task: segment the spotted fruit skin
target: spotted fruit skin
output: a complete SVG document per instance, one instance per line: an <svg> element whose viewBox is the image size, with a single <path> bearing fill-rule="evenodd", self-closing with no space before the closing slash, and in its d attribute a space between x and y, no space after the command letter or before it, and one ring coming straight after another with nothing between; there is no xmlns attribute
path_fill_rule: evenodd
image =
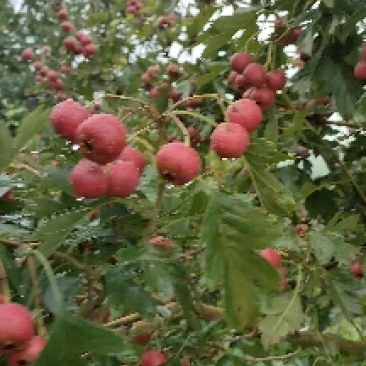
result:
<svg viewBox="0 0 366 366"><path fill-rule="evenodd" d="M91 161L87 159L83 159L77 163L72 170L69 177L71 185L73 192L76 197L81 197L90 199L94 198L98 198L103 196L107 194L108 188L108 180L106 175L102 167L96 163Z"/></svg>
<svg viewBox="0 0 366 366"><path fill-rule="evenodd" d="M241 125L233 123L220 123L214 130L210 136L210 140L211 148L216 152L219 157L224 158L236 158L240 157L249 146L250 142L250 138L248 133Z"/></svg>
<svg viewBox="0 0 366 366"><path fill-rule="evenodd" d="M91 113L84 107L81 104L70 99L64 101L59 103L51 109L50 118L54 131L64 138L70 141L75 142L76 138L76 131L79 125L84 121L91 116Z"/></svg>
<svg viewBox="0 0 366 366"><path fill-rule="evenodd" d="M36 361L40 354L43 350L46 344L46 339L40 336L35 336L30 339L25 348L18 352L13 353L8 360L7 366L18 366L22 365L23 366L29 365L35 361Z"/></svg>
<svg viewBox="0 0 366 366"><path fill-rule="evenodd" d="M7 303L0 304L0 354L8 354L22 348L34 335L34 323L30 311L21 304L9 302Z"/></svg>
<svg viewBox="0 0 366 366"><path fill-rule="evenodd" d="M117 117L111 114L94 114L79 125L76 132L76 136L77 142L80 146L80 150L84 157L99 164L106 164L111 162L117 158L121 153L126 145L126 134L127 134L125 126L121 123Z"/></svg>
<svg viewBox="0 0 366 366"><path fill-rule="evenodd" d="M183 185L193 180L200 174L201 166L201 160L197 151L181 142L172 142L164 145L160 148L155 157L156 166L160 175L169 182L176 185Z"/></svg>

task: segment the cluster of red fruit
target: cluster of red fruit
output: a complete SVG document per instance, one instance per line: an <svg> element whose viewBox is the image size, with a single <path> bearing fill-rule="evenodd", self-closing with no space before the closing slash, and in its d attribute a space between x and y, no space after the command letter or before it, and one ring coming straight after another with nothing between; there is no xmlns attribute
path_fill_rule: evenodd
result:
<svg viewBox="0 0 366 366"><path fill-rule="evenodd" d="M164 15L158 18L158 22L157 20L158 26L159 28L164 29L169 27L175 24L179 18L179 16L175 13L169 13L171 14Z"/></svg>
<svg viewBox="0 0 366 366"><path fill-rule="evenodd" d="M267 72L261 64L254 61L252 56L246 52L237 52L231 57L230 61L231 71L228 77L228 82L236 91L243 92L242 97L252 99L264 110L272 107L275 101L276 91L283 89L286 83L286 77L284 72L282 69L278 69Z"/></svg>
<svg viewBox="0 0 366 366"><path fill-rule="evenodd" d="M183 72L182 68L178 64L171 62L165 68L163 72L159 66L155 65L149 66L141 76L140 78L144 85L144 89L148 91L150 99L155 99L166 93L168 98L169 98L174 102L178 102L182 96L176 87L175 82L182 74ZM202 103L202 99L198 97L196 98L190 98L185 101L181 104L188 108L198 108ZM193 89L195 81L192 79L190 82ZM190 96L193 97L193 90L191 90Z"/></svg>
<svg viewBox="0 0 366 366"><path fill-rule="evenodd" d="M354 74L357 79L365 81L366 79L366 43L362 45L360 55L361 55L361 59L357 62L354 68Z"/></svg>
<svg viewBox="0 0 366 366"><path fill-rule="evenodd" d="M68 73L69 69L66 65L62 65L59 71L54 70L45 65L43 61L39 60L35 60L36 55L31 48L25 48L22 53L23 59L29 61L34 60L32 65L35 73L36 72L35 81L38 82L48 83L50 88L51 89L58 92L64 88L64 83L62 79L62 75ZM40 48L41 58L44 60L50 51L50 46L44 46Z"/></svg>
<svg viewBox="0 0 366 366"><path fill-rule="evenodd" d="M129 0L126 5L125 10L126 13L129 14L134 14L138 12L143 7L143 3L141 1L137 0Z"/></svg>
<svg viewBox="0 0 366 366"><path fill-rule="evenodd" d="M144 156L138 149L126 145L126 127L112 114L92 114L79 103L69 99L58 104L51 111L50 117L54 130L62 137L80 146L80 150L84 158L77 163L73 168L70 175L70 181L75 196L87 198L98 198L105 195L116 197L127 197L135 191L146 163Z"/></svg>
<svg viewBox="0 0 366 366"><path fill-rule="evenodd" d="M76 55L82 54L84 57L88 58L92 56L97 52L98 48L93 42L91 37L83 31L79 30L74 32L74 36L68 36L63 40L63 44L67 51L72 53ZM67 33L71 32L74 28L73 24L69 21L67 21L68 13L66 9L62 8L57 13L57 18L62 21L60 26L63 32Z"/></svg>
<svg viewBox="0 0 366 366"><path fill-rule="evenodd" d="M7 366L29 365L36 360L42 351L46 344L45 338L35 335L34 330L34 323L32 315L28 309L21 304L9 302L10 303L4 303L3 295L0 295L0 356L7 356L8 358Z"/></svg>

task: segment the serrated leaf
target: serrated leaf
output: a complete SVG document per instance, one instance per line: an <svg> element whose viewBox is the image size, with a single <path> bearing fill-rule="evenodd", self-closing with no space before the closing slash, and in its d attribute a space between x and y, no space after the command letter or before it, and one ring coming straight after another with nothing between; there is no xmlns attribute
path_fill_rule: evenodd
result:
<svg viewBox="0 0 366 366"><path fill-rule="evenodd" d="M61 245L63 240L65 240L67 236L72 230L79 221L84 218L86 214L90 212L90 207L86 207L77 210L64 212L64 213L54 216L48 220L38 228L35 234L38 239L43 242L39 248L39 251L43 253L47 257L51 255Z"/></svg>
<svg viewBox="0 0 366 366"><path fill-rule="evenodd" d="M53 366L76 365L85 365L80 356L86 352L90 352L95 354L102 355L114 354L128 352L131 350L131 346L114 332L78 317L65 314L58 316L56 321L53 325L50 338L44 350L33 366L48 366L52 364Z"/></svg>
<svg viewBox="0 0 366 366"><path fill-rule="evenodd" d="M286 336L300 329L304 318L302 307L299 296L297 294L287 293L272 299L271 305L264 311L267 315L259 322L258 326L262 334L261 338L263 346L267 349L281 341Z"/></svg>
<svg viewBox="0 0 366 366"><path fill-rule="evenodd" d="M41 106L25 117L25 118L21 123L20 127L17 132L14 143L14 151L17 152L37 133L43 128L48 119L49 110L45 109Z"/></svg>

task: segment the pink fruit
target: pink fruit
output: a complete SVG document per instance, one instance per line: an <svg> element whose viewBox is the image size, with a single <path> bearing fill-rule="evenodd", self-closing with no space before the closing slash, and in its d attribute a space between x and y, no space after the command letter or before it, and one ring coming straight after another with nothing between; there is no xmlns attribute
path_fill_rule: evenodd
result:
<svg viewBox="0 0 366 366"><path fill-rule="evenodd" d="M95 114L83 121L78 127L76 131L76 138L77 142L80 146L80 150L84 157L100 164L106 164L116 159L120 155L126 144L126 127L120 122L118 118L111 114L102 114Z"/></svg>
<svg viewBox="0 0 366 366"><path fill-rule="evenodd" d="M75 38L84 46L88 45L88 44L92 43L92 40L90 36L82 31L79 31L75 32Z"/></svg>
<svg viewBox="0 0 366 366"><path fill-rule="evenodd" d="M363 271L361 264L358 260L356 260L352 263L350 271L356 277L360 278L363 277L364 272Z"/></svg>
<svg viewBox="0 0 366 366"><path fill-rule="evenodd" d="M141 355L140 360L140 366L159 366L165 362L166 360L166 356L162 353L156 350L152 349L146 351Z"/></svg>
<svg viewBox="0 0 366 366"><path fill-rule="evenodd" d="M98 48L95 44L91 43L89 43L82 48L82 52L85 57L88 58L96 54L98 50Z"/></svg>
<svg viewBox="0 0 366 366"><path fill-rule="evenodd" d="M142 333L144 334L140 334L133 337L130 341L132 344L147 345L150 341L152 337L152 333Z"/></svg>
<svg viewBox="0 0 366 366"><path fill-rule="evenodd" d="M34 69L37 71L41 70L44 65L41 61L35 61L33 64Z"/></svg>
<svg viewBox="0 0 366 366"><path fill-rule="evenodd" d="M266 248L262 250L261 249L260 255L263 259L267 260L272 266L276 268L280 268L282 263L282 260L280 254L275 249L271 248Z"/></svg>
<svg viewBox="0 0 366 366"><path fill-rule="evenodd" d="M68 16L68 12L67 10L63 8L64 9L60 9L57 13L57 18L60 20L66 20Z"/></svg>
<svg viewBox="0 0 366 366"><path fill-rule="evenodd" d="M29 365L36 361L39 356L43 350L46 344L46 340L42 337L38 336L35 336L30 339L25 348L20 351L14 353L9 357L8 361L7 366L20 366L20 365L24 366Z"/></svg>
<svg viewBox="0 0 366 366"><path fill-rule="evenodd" d="M76 131L79 125L86 119L91 116L90 112L80 104L70 99L62 102L53 107L50 114L50 119L55 132L64 138L73 142L75 142L76 138Z"/></svg>
<svg viewBox="0 0 366 366"><path fill-rule="evenodd" d="M63 32L64 31L66 33L71 31L73 27L72 23L68 21L63 21L60 26Z"/></svg>
<svg viewBox="0 0 366 366"><path fill-rule="evenodd" d="M109 166L106 173L108 178L108 195L112 197L127 197L131 195L136 189L139 182L139 178L140 174L136 167L134 163L130 161L117 160L117 161Z"/></svg>
<svg viewBox="0 0 366 366"><path fill-rule="evenodd" d="M34 336L34 323L31 314L27 308L20 304L19 303L8 303L0 304L0 354L8 354L24 347L27 342Z"/></svg>
<svg viewBox="0 0 366 366"><path fill-rule="evenodd" d="M354 68L354 75L357 79L362 80L366 80L366 60L363 59L358 62L357 63Z"/></svg>
<svg viewBox="0 0 366 366"><path fill-rule="evenodd" d="M47 76L50 81L55 81L57 80L59 75L58 74L57 72L53 70L49 70Z"/></svg>
<svg viewBox="0 0 366 366"><path fill-rule="evenodd" d="M126 146L123 150L121 154L119 155L118 159L124 161L129 161L134 163L140 175L141 174L145 168L146 164L146 160L144 156L138 149L131 146Z"/></svg>
<svg viewBox="0 0 366 366"><path fill-rule="evenodd" d="M232 55L230 61L230 65L232 69L233 70L239 73L242 73L249 64L253 62L253 58L252 57L249 53L245 52L237 52Z"/></svg>
<svg viewBox="0 0 366 366"><path fill-rule="evenodd" d="M149 244L152 244L158 246L162 246L169 247L173 245L175 243L171 240L166 238L167 237L161 236L155 236L157 237L153 237L149 240Z"/></svg>
<svg viewBox="0 0 366 366"><path fill-rule="evenodd" d="M96 163L86 159L82 159L74 166L70 174L70 181L73 192L76 197L82 197L90 199L94 198L98 198L103 196L107 193L108 187L108 182L107 177L101 166Z"/></svg>
<svg viewBox="0 0 366 366"><path fill-rule="evenodd" d="M248 98L254 101L264 110L268 109L273 106L273 105L275 101L275 92L271 89L269 88L265 85L264 85L260 87L253 87L249 89L243 94L243 98Z"/></svg>
<svg viewBox="0 0 366 366"><path fill-rule="evenodd" d="M210 140L211 144L211 148L216 152L219 157L224 158L236 158L240 157L249 146L250 140L248 132L240 125L235 123L220 123L214 130L211 135Z"/></svg>
<svg viewBox="0 0 366 366"><path fill-rule="evenodd" d="M253 63L248 64L243 72L243 75L246 81L250 84L254 86L260 86L266 82L266 72L264 68L261 64L255 62L251 62Z"/></svg>
<svg viewBox="0 0 366 366"><path fill-rule="evenodd" d="M275 91L283 89L286 83L286 77L285 72L281 69L277 69L266 73L266 83L269 88Z"/></svg>
<svg viewBox="0 0 366 366"><path fill-rule="evenodd" d="M199 175L201 168L201 160L198 152L194 149L180 142L172 142L161 146L155 157L156 165L161 176L168 181L176 185L183 185L193 180Z"/></svg>
<svg viewBox="0 0 366 366"><path fill-rule="evenodd" d="M262 117L262 111L258 105L253 101L249 99L243 98L235 102L228 107L227 111L230 122L236 123L240 125L246 129L250 133L256 130L260 124Z"/></svg>
<svg viewBox="0 0 366 366"><path fill-rule="evenodd" d="M35 56L33 50L30 48L25 48L22 52L22 57L23 59L28 61L34 59Z"/></svg>

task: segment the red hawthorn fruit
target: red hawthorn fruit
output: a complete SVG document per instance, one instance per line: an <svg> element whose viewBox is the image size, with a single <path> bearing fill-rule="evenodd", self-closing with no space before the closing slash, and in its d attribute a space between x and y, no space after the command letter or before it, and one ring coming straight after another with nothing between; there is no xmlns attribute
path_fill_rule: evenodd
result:
<svg viewBox="0 0 366 366"><path fill-rule="evenodd" d="M31 314L27 308L20 304L11 302L0 304L0 355L8 354L20 349L34 336L34 323Z"/></svg>
<svg viewBox="0 0 366 366"><path fill-rule="evenodd" d="M87 58L96 54L98 50L98 49L97 45L93 44L94 43L89 43L82 48L82 52L84 56L85 57Z"/></svg>
<svg viewBox="0 0 366 366"><path fill-rule="evenodd" d="M248 133L241 125L234 123L228 123L220 123L214 130L211 135L210 139L211 147L216 153L219 157L224 158L237 158L241 156L249 146L250 142L250 138Z"/></svg>
<svg viewBox="0 0 366 366"><path fill-rule="evenodd" d="M261 64L255 62L251 62L253 63L248 64L244 70L243 73L244 78L245 78L248 83L254 86L260 86L266 82L266 72L264 68Z"/></svg>
<svg viewBox="0 0 366 366"><path fill-rule="evenodd" d="M181 71L179 65L174 63L169 63L166 68L166 72L168 76L172 79L177 79L179 76Z"/></svg>
<svg viewBox="0 0 366 366"><path fill-rule="evenodd" d="M75 37L71 36L68 36L63 40L63 44L66 49L70 52L74 52L75 48L76 50L79 44L78 41Z"/></svg>
<svg viewBox="0 0 366 366"><path fill-rule="evenodd" d="M350 270L351 272L355 277L359 278L363 277L364 273L360 262L357 260L355 260L352 264Z"/></svg>
<svg viewBox="0 0 366 366"><path fill-rule="evenodd" d="M39 356L43 350L46 344L45 338L38 336L33 336L26 345L25 348L20 351L14 353L9 357L8 361L7 366L17 366L21 365L24 366L29 365L36 361Z"/></svg>
<svg viewBox="0 0 366 366"><path fill-rule="evenodd" d="M249 99L244 98L240 99L232 104L227 108L227 111L230 122L236 123L240 125L246 129L250 133L257 129L262 119L262 111L258 105L253 101Z"/></svg>
<svg viewBox="0 0 366 366"><path fill-rule="evenodd" d="M191 144L194 145L195 145L201 142L201 137L197 129L193 126L189 126L187 129L187 131L189 135Z"/></svg>
<svg viewBox="0 0 366 366"><path fill-rule="evenodd" d="M282 17L276 17L275 22L274 20L274 25L275 29L278 29L282 27L284 23L284 21Z"/></svg>
<svg viewBox="0 0 366 366"><path fill-rule="evenodd" d="M237 52L232 55L230 59L230 65L231 69L239 73L242 73L249 64L253 62L253 58L252 57L249 53L245 52Z"/></svg>
<svg viewBox="0 0 366 366"><path fill-rule="evenodd" d="M33 64L34 69L37 71L41 70L44 65L41 61L35 61Z"/></svg>
<svg viewBox="0 0 366 366"><path fill-rule="evenodd" d="M260 87L253 87L245 91L243 95L243 98L248 98L255 101L263 110L270 109L268 108L272 107L275 102L275 92L271 89L266 86L266 85L264 85Z"/></svg>
<svg viewBox="0 0 366 366"><path fill-rule="evenodd" d="M179 101L181 99L181 95L178 90L179 89L173 88L172 88L169 93L168 95L171 100L175 103Z"/></svg>
<svg viewBox="0 0 366 366"><path fill-rule="evenodd" d="M83 48L81 44L77 41L73 46L73 48L72 52L76 55L82 54L83 52Z"/></svg>
<svg viewBox="0 0 366 366"><path fill-rule="evenodd" d="M190 366L190 360L186 357L182 358L180 360L180 365L183 366Z"/></svg>
<svg viewBox="0 0 366 366"><path fill-rule="evenodd" d="M272 71L267 72L266 77L266 83L269 88L275 91L283 89L286 83L286 77L285 72L281 69L277 69Z"/></svg>
<svg viewBox="0 0 366 366"><path fill-rule="evenodd" d="M228 76L228 80L227 78L229 84L231 85L234 84L236 79L239 74L235 71L234 70L230 72Z"/></svg>
<svg viewBox="0 0 366 366"><path fill-rule="evenodd" d="M57 18L60 20L66 20L68 17L68 11L64 8L60 9L57 13Z"/></svg>
<svg viewBox="0 0 366 366"><path fill-rule="evenodd" d="M63 21L60 26L63 32L67 33L71 31L73 28L73 26L71 22L67 21Z"/></svg>
<svg viewBox="0 0 366 366"><path fill-rule="evenodd" d="M49 69L47 66L43 66L39 71L39 75L44 76L42 77L47 77Z"/></svg>
<svg viewBox="0 0 366 366"><path fill-rule="evenodd" d="M62 64L60 68L60 72L64 74L69 74L71 71L71 67L65 64Z"/></svg>
<svg viewBox="0 0 366 366"><path fill-rule="evenodd" d="M159 97L160 95L160 91L158 87L153 87L149 92L149 96L150 98L155 99Z"/></svg>
<svg viewBox="0 0 366 366"><path fill-rule="evenodd" d="M181 142L172 142L161 146L155 156L156 166L160 175L165 179L175 185L183 185L193 180L200 174L201 166L201 160L197 151Z"/></svg>
<svg viewBox="0 0 366 366"><path fill-rule="evenodd" d="M139 181L140 174L135 165L134 162L130 161L117 160L109 166L106 170L108 181L108 195L112 197L127 197L131 195L136 189L138 185Z"/></svg>
<svg viewBox="0 0 366 366"><path fill-rule="evenodd" d="M159 66L155 65L153 65L149 66L146 70L146 74L147 73L151 76L156 73L160 71L160 70Z"/></svg>
<svg viewBox="0 0 366 366"><path fill-rule="evenodd" d="M174 243L172 240L168 239L163 236L155 236L157 237L153 237L149 240L149 244L154 244L152 245L160 246L171 247Z"/></svg>
<svg viewBox="0 0 366 366"><path fill-rule="evenodd" d="M150 74L146 72L142 74L140 78L141 81L145 83L146 83L150 82L151 78Z"/></svg>
<svg viewBox="0 0 366 366"><path fill-rule="evenodd" d="M75 38L84 46L88 45L88 44L92 43L92 40L90 36L82 31L79 31L75 32Z"/></svg>
<svg viewBox="0 0 366 366"><path fill-rule="evenodd" d="M236 78L234 84L238 89L243 91L249 88L250 86L250 85L247 81L245 77L241 74L238 74Z"/></svg>
<svg viewBox="0 0 366 366"><path fill-rule="evenodd" d="M58 79L54 81L51 81L50 87L52 87L50 88L56 91L59 91L63 89L64 88L64 84L62 80Z"/></svg>
<svg viewBox="0 0 366 366"><path fill-rule="evenodd" d="M271 248L266 248L262 250L261 249L260 255L262 258L269 262L272 266L276 268L280 268L282 263L282 260L280 254L275 249Z"/></svg>
<svg viewBox="0 0 366 366"><path fill-rule="evenodd" d="M14 193L12 189L10 189L12 188L8 189L5 193L0 196L0 200L3 201L10 201L14 200L15 196L14 198Z"/></svg>
<svg viewBox="0 0 366 366"><path fill-rule="evenodd" d="M82 159L75 165L71 171L70 176L70 181L73 192L76 197L81 197L89 199L102 197L102 196L106 195L108 188L108 181L107 176L103 170L102 166L101 166L94 162L86 159Z"/></svg>
<svg viewBox="0 0 366 366"><path fill-rule="evenodd" d="M137 148L130 146L127 145L120 154L117 159L120 160L125 161L129 161L134 163L140 175L141 175L146 165L146 160L143 154Z"/></svg>
<svg viewBox="0 0 366 366"><path fill-rule="evenodd" d="M132 5L127 5L125 9L126 13L129 14L134 14L138 12L138 8L136 6Z"/></svg>
<svg viewBox="0 0 366 366"><path fill-rule="evenodd" d="M59 75L58 74L57 72L53 70L49 70L47 74L48 79L51 81L55 81L57 80Z"/></svg>
<svg viewBox="0 0 366 366"><path fill-rule="evenodd" d="M59 135L68 140L74 142L76 141L76 131L79 125L84 121L92 115L87 109L77 102L70 99L62 102L53 107L50 114L50 118L53 128Z"/></svg>
<svg viewBox="0 0 366 366"><path fill-rule="evenodd" d="M95 220L100 217L101 213L101 210L98 208L94 209L90 214L89 217L91 221Z"/></svg>
<svg viewBox="0 0 366 366"><path fill-rule="evenodd" d="M362 80L366 80L366 60L363 59L356 63L356 64L354 68L354 75L357 79Z"/></svg>
<svg viewBox="0 0 366 366"><path fill-rule="evenodd" d="M159 366L165 362L167 358L164 354L156 350L152 349L146 351L141 355L140 360L140 366Z"/></svg>
<svg viewBox="0 0 366 366"><path fill-rule="evenodd" d="M76 141L80 146L80 150L84 157L100 164L107 164L114 160L120 155L126 144L126 127L120 122L118 118L111 114L100 113L102 114L95 114L85 120L77 127L76 134Z"/></svg>
<svg viewBox="0 0 366 366"><path fill-rule="evenodd" d="M150 341L152 337L153 333L145 333L137 335L133 337L132 337L130 341L132 344L147 345Z"/></svg>
<svg viewBox="0 0 366 366"><path fill-rule="evenodd" d="M23 59L28 61L33 60L35 56L33 50L30 48L25 48L22 52L22 57Z"/></svg>

